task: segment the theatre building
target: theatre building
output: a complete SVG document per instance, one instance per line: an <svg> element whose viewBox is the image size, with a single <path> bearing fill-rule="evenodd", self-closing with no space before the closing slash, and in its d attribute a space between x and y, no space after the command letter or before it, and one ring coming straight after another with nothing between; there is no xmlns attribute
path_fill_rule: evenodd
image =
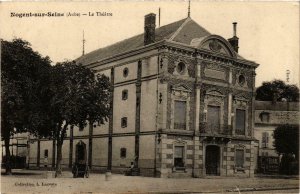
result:
<svg viewBox="0 0 300 194"><path fill-rule="evenodd" d="M238 38L236 34L236 23L234 23L233 37L228 40L218 35L213 35L202 27L189 17L161 27L156 28L156 14L147 14L144 21L144 33L103 48L96 50L77 59L77 63L92 69L98 74L104 74L110 77L112 86L111 113L109 120L105 125L91 125L82 130L75 128L69 131L63 146L63 164L69 168L75 160L77 147L83 145L87 152L86 156L92 170L109 170L122 173L130 167L131 162L134 162L137 174L144 176L173 177L203 177L211 175L224 176L238 176L251 177L254 173L257 144L254 138L255 69L259 64L245 59L238 54ZM54 164L55 158L55 140L31 140L29 162L32 167L38 164L42 167L44 158L46 153L49 165Z"/></svg>

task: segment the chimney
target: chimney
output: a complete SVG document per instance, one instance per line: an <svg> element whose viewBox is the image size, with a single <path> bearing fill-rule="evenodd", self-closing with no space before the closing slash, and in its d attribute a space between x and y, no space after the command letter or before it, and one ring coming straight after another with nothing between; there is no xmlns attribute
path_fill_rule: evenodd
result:
<svg viewBox="0 0 300 194"><path fill-rule="evenodd" d="M236 35L236 30L237 22L233 22L233 37L229 39L228 40L231 45L236 52L238 53L239 46L238 41L239 43L239 39Z"/></svg>
<svg viewBox="0 0 300 194"><path fill-rule="evenodd" d="M144 31L144 45L147 45L155 42L155 30L156 24L155 26L156 20L156 15L153 13L151 13L145 16Z"/></svg>

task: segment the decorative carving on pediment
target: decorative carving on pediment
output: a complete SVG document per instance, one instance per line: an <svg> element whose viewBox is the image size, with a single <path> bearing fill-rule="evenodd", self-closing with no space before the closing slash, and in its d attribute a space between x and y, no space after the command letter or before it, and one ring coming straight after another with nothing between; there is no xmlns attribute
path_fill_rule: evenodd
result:
<svg viewBox="0 0 300 194"><path fill-rule="evenodd" d="M178 91L182 91L190 93L192 92L192 89L186 85L184 84L177 84L173 86L172 89L173 90Z"/></svg>
<svg viewBox="0 0 300 194"><path fill-rule="evenodd" d="M216 90L208 90L206 93L206 95L210 95L223 97L224 96L220 91Z"/></svg>
<svg viewBox="0 0 300 194"><path fill-rule="evenodd" d="M213 40L209 42L209 47L212 51L219 52L220 51L222 47L218 42L217 40Z"/></svg>
<svg viewBox="0 0 300 194"><path fill-rule="evenodd" d="M252 93L250 92L245 92L235 91L233 94L235 98L241 100L246 101L250 101L252 97Z"/></svg>
<svg viewBox="0 0 300 194"><path fill-rule="evenodd" d="M235 145L235 149L245 149L246 146L243 144L239 143ZM243 143L244 143L244 142L243 141Z"/></svg>
<svg viewBox="0 0 300 194"><path fill-rule="evenodd" d="M176 137L175 141L173 141L173 144L176 145L180 145L181 144L182 145L186 145L188 143L185 141L184 140L182 137Z"/></svg>

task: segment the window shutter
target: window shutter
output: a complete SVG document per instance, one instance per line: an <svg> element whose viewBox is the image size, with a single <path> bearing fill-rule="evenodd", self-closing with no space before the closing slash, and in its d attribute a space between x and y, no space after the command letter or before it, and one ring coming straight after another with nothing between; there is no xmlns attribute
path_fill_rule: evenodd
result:
<svg viewBox="0 0 300 194"><path fill-rule="evenodd" d="M268 148L269 146L268 147L269 139L269 135L266 131L266 146L264 147Z"/></svg>

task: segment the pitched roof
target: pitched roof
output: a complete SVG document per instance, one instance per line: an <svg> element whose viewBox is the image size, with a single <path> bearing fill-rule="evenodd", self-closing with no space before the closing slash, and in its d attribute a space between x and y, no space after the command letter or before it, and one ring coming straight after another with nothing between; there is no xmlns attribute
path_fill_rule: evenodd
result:
<svg viewBox="0 0 300 194"><path fill-rule="evenodd" d="M183 43L189 45L192 39L196 37L198 38L210 35L210 33L190 18L187 18L180 20L164 26L160 27L155 30L155 41L157 42L163 40L171 40L177 42ZM121 41L108 46L103 48L98 49L76 59L76 61L84 65L117 55L118 54L126 52L144 46L144 34L140 34Z"/></svg>

